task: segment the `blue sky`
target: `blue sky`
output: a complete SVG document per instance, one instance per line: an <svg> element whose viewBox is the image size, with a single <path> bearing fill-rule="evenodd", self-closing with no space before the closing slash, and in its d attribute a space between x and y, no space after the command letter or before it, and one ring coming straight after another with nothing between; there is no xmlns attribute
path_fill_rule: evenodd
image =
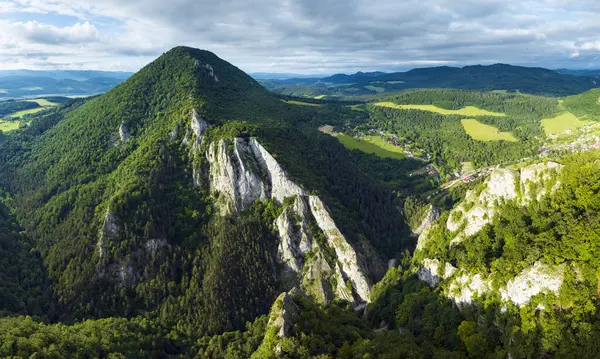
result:
<svg viewBox="0 0 600 359"><path fill-rule="evenodd" d="M0 69L91 69L135 71L172 47L184 45L207 49L248 72L283 72L325 74L344 72L383 70L401 70L424 66L504 63L555 68L600 68L600 2L585 0L404 0L230 0L216 1L194 0L0 0Z"/></svg>

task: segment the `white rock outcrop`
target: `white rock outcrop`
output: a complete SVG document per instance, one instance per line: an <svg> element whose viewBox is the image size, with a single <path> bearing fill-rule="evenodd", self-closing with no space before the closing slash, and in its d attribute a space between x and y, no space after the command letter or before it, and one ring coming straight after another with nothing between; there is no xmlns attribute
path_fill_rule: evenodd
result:
<svg viewBox="0 0 600 359"><path fill-rule="evenodd" d="M129 132L124 123L121 123L119 127L119 136L121 141L124 142L128 141L130 139Z"/></svg>
<svg viewBox="0 0 600 359"><path fill-rule="evenodd" d="M196 138L195 143L196 148L201 144L203 137L204 132L208 129L209 125L208 122L203 119L198 113L196 109L193 109L190 124L192 131Z"/></svg>
<svg viewBox="0 0 600 359"><path fill-rule="evenodd" d="M458 307L465 305L471 305L476 296L485 294L490 291L491 288L489 279L485 279L479 274L463 274L453 278L450 282L450 284L447 290L446 295L455 302Z"/></svg>
<svg viewBox="0 0 600 359"><path fill-rule="evenodd" d="M204 64L199 60L195 60L194 63L195 66L200 68L204 70L208 75L210 77L216 82L218 83L219 81L218 77L216 75L213 67L209 64L208 63Z"/></svg>
<svg viewBox="0 0 600 359"><path fill-rule="evenodd" d="M432 223L438 219L440 215L440 210L436 207L430 204L421 222L418 227L413 230L413 233L419 235L425 231L426 229L432 225Z"/></svg>
<svg viewBox="0 0 600 359"><path fill-rule="evenodd" d="M309 210L305 198L298 196L295 200L292 208L286 208L276 220L275 224L279 234L280 239L280 243L278 247L278 254L283 263L291 270L299 274L302 269L305 255L312 249L312 240L309 232L308 225L310 218ZM293 217L298 216L299 222Z"/></svg>
<svg viewBox="0 0 600 359"><path fill-rule="evenodd" d="M267 326L267 330L271 328L275 329L278 337L283 338L290 336L290 331L295 321L299 315L299 306L294 302L293 297L297 292L297 290L291 290L293 291L283 293L277 298L272 307Z"/></svg>
<svg viewBox="0 0 600 359"><path fill-rule="evenodd" d="M490 177L485 181L486 187L478 196L473 190L468 191L463 202L451 212L446 225L449 231L457 231L466 221L466 225L464 229L458 233L451 243L456 244L461 242L465 239L481 230L487 224L491 221L495 213L495 203L500 200L513 200L517 198L517 194L515 190L516 180L516 173L508 169L496 169L491 172Z"/></svg>
<svg viewBox="0 0 600 359"><path fill-rule="evenodd" d="M269 152L254 138L233 138L211 143L206 155L209 163L209 179L211 191L219 194L220 207L222 215L232 214L248 208L252 203L258 200L273 199L282 204L286 198L295 197L293 203L285 208L274 224L280 238L278 249L279 260L287 271L301 275L300 282L318 289L307 291L311 294L317 292L327 301L328 293L333 291L336 296L357 303L368 302L371 285L359 255L338 228L326 206L319 197L312 195L308 196L302 188L290 179L287 173ZM315 223L325 235L328 244L335 252L336 264L326 262L319 244L314 242L309 229L310 223ZM325 278L334 279L344 287L331 288ZM311 250L316 259L306 264L304 259ZM346 281L350 282L355 293L348 293ZM309 265L309 270L304 270L305 265Z"/></svg>
<svg viewBox="0 0 600 359"><path fill-rule="evenodd" d="M356 252L353 247L349 244L344 236L337 227L324 203L317 196L311 195L309 198L309 204L313 215L318 225L327 237L328 242L334 249L342 271L351 282L360 300L364 302L369 302L369 298L371 285L366 275L366 271L361 266Z"/></svg>
<svg viewBox="0 0 600 359"><path fill-rule="evenodd" d="M261 172L257 165L255 160L250 156L251 151L247 143L242 138L236 138L232 140L221 139L218 143L214 142L210 144L207 155L210 166L210 174L209 174L211 190L225 197L225 204L221 206L221 214L227 214L233 212L238 212L248 208L255 200L264 200L268 198L269 189L266 184L260 176Z"/></svg>
<svg viewBox="0 0 600 359"><path fill-rule="evenodd" d="M548 162L535 164L522 168L520 172L520 189L522 197L522 204L526 205L533 200L534 196L538 202L546 193L547 189L545 183L551 180L552 176L558 173L564 166L555 162L550 161ZM556 181L550 190L553 192L557 190L560 185L560 181ZM537 189L536 193L532 193L531 188L531 184L535 184Z"/></svg>
<svg viewBox="0 0 600 359"><path fill-rule="evenodd" d="M101 259L104 257L107 245L107 242L113 239L117 236L119 229L117 218L114 213L107 209L99 235L99 239L97 243L98 252Z"/></svg>
<svg viewBox="0 0 600 359"><path fill-rule="evenodd" d="M524 270L514 278L508 281L506 288L500 290L501 296L503 300L512 302L521 307L527 304L533 296L537 295L543 292L553 292L557 294L563 282L564 265L557 266L552 268L538 261L531 267Z"/></svg>
<svg viewBox="0 0 600 359"><path fill-rule="evenodd" d="M281 203L286 198L305 194L304 190L290 179L287 173L279 164L271 154L258 142L256 138L250 138L249 145L255 158L262 170L266 173L271 189L271 197Z"/></svg>
<svg viewBox="0 0 600 359"><path fill-rule="evenodd" d="M440 261L437 259L433 259L427 258L422 261L422 266L417 272L418 278L423 281L427 282L431 287L435 287L444 279L446 279L452 276L457 269L449 263L444 263L443 271L440 275Z"/></svg>
<svg viewBox="0 0 600 359"><path fill-rule="evenodd" d="M528 205L534 198L540 200L548 191L555 191L560 186L560 182L550 183L564 166L555 162L546 162L526 166L517 171L506 169L497 169L492 171L489 178L485 182L485 188L478 194L472 190L468 191L464 201L451 211L448 219L445 224L448 230L458 233L450 242L451 246L463 241L478 232L491 221L496 213L496 204L505 201L514 201L520 205ZM418 277L432 286L445 283L444 294L459 306L470 305L477 295L485 294L491 291L491 285L495 274L485 275L479 273L471 274L464 270L455 268L446 263L442 269L439 259L426 258L419 264ZM545 265L537 261L532 267L524 270L518 275L508 281L506 286L499 290L503 303L512 303L520 307L527 305L533 296L547 292L558 293L563 281L564 265L551 267ZM418 239L417 251L422 250L427 242L427 228ZM430 227L444 224L435 223Z"/></svg>
<svg viewBox="0 0 600 359"><path fill-rule="evenodd" d="M223 139L216 143L211 143L207 154L210 170L210 178L211 190L224 194L233 207L224 212L238 211L245 209L255 201L272 198L281 203L285 198L305 194L304 190L294 183L269 152L254 138L246 139L240 138Z"/></svg>

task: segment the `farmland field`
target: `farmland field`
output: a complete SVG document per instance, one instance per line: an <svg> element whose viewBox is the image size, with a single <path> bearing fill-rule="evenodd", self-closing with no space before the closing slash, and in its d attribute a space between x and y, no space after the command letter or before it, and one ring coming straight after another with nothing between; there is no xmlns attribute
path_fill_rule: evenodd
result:
<svg viewBox="0 0 600 359"><path fill-rule="evenodd" d="M462 119L461 123L467 134L476 140L481 141L498 141L503 140L505 141L516 142L517 138L514 137L512 133L508 132L499 132L496 127L481 123L474 119Z"/></svg>
<svg viewBox="0 0 600 359"><path fill-rule="evenodd" d="M34 99L30 100L24 100L28 102L33 102L38 103L40 106L45 107L49 107L58 105L45 99Z"/></svg>
<svg viewBox="0 0 600 359"><path fill-rule="evenodd" d="M401 159L405 157L405 156L401 147L394 146L387 143L377 135L363 137L359 139L345 134L340 134L336 136L341 143L348 149L357 149L366 153L371 153L383 158L390 158Z"/></svg>
<svg viewBox="0 0 600 359"><path fill-rule="evenodd" d="M33 114L44 110L47 108L43 107L37 107L39 108L30 109L16 112L9 115L6 117L19 118L29 114Z"/></svg>
<svg viewBox="0 0 600 359"><path fill-rule="evenodd" d="M317 104L305 102L298 101L292 100L282 100L284 99L280 100L288 104L296 105L309 106L316 107L320 107L321 105L322 104Z"/></svg>
<svg viewBox="0 0 600 359"><path fill-rule="evenodd" d="M575 130L579 128L583 127L590 123L589 121L583 121L579 119L574 115L570 112L564 112L553 118L543 119L541 122L542 127L547 135L556 134L568 130Z"/></svg>
<svg viewBox="0 0 600 359"><path fill-rule="evenodd" d="M507 116L503 113L495 112L485 110L472 106L467 106L458 110L451 110L445 109L432 105L421 105L409 104L405 105L401 104L397 104L390 102L379 102L374 105L380 106L399 109L413 109L417 110L433 112L438 113L444 115L452 115L475 116L499 116L497 117Z"/></svg>
<svg viewBox="0 0 600 359"><path fill-rule="evenodd" d="M19 121L6 121L0 120L0 131L4 132L4 133L12 131L18 129L20 124Z"/></svg>

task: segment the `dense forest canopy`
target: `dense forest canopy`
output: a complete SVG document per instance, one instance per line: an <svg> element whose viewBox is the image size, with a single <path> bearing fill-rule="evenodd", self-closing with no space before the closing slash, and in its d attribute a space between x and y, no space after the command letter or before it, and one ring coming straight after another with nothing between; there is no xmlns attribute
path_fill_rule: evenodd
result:
<svg viewBox="0 0 600 359"><path fill-rule="evenodd" d="M25 126L0 140L0 357L43 357L364 358L455 358L595 357L600 325L597 308L599 188L599 152L555 156L565 168L555 179L560 187L526 206L516 203L497 203L498 213L484 228L460 245L448 246L453 234L442 226L429 226L447 220L452 206L462 201L466 191L482 191L484 178L448 189L443 205L419 195L443 189L418 172L431 162L445 175L471 161L474 168L516 163L527 157L532 164L546 138L539 121L565 110L594 118L593 92L560 99L514 93L437 89L412 90L373 98L370 103L315 100L307 104L271 93L240 70L207 51L178 47L168 52L104 95L71 100L28 118ZM444 295L443 289L417 279L419 261L429 255L473 273L502 273L498 287L535 262L571 265L560 293L522 308L503 306L495 292L463 308ZM337 130L355 133L374 131L393 134L431 154L431 159L392 159L346 149L338 139L317 129L326 124ZM470 106L504 115L477 116L479 122L513 134L518 141L476 141L460 125L464 115L380 106L383 101L398 105L430 105L453 111ZM239 206L229 206L227 190L214 191L220 172L245 179L231 191ZM356 275L362 273L369 292L367 301L357 302L359 287ZM281 257L294 255L304 267L293 273ZM429 231L429 244L415 252L417 232ZM297 192L280 200L272 194L283 184ZM258 180L257 200L243 201L252 191ZM325 300L308 291L318 286ZM289 234L287 248L282 232Z"/></svg>

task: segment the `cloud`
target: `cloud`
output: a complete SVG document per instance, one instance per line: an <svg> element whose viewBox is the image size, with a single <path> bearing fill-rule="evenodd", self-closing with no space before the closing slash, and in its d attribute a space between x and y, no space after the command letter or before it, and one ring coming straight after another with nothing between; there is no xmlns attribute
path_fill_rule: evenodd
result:
<svg viewBox="0 0 600 359"><path fill-rule="evenodd" d="M7 21L0 21L0 28L3 32L12 34L15 37L31 43L60 45L61 44L76 44L93 42L99 40L99 30L88 22L82 23L77 23L71 26L59 27L52 25L40 23L36 21L20 22L16 22L12 23Z"/></svg>
<svg viewBox="0 0 600 359"><path fill-rule="evenodd" d="M129 70L135 70L173 46L186 45L207 49L248 71L323 73L363 70L391 70L442 64L460 65L499 62L550 67L600 67L600 24L597 20L600 8L597 1L585 0L354 0L231 0L224 1L172 0L16 0L0 4L0 14L25 13L49 14L47 24L41 19L26 21L0 20L0 55L14 59L13 65L33 66L23 54L28 52L62 54L38 58L34 66L49 65L81 67L97 65L104 67L122 66ZM71 24L57 24L52 18L53 14L72 18ZM4 33L16 37L12 42Z"/></svg>

